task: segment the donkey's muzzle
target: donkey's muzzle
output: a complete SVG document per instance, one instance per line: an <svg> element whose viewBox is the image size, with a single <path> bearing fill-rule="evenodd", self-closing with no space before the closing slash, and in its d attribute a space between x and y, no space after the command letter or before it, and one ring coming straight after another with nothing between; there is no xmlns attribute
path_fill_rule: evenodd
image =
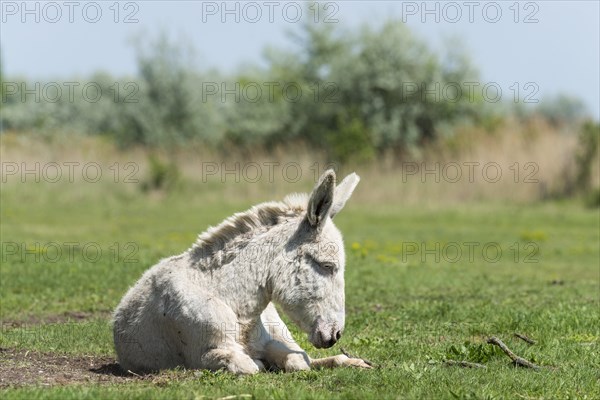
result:
<svg viewBox="0 0 600 400"><path fill-rule="evenodd" d="M341 338L342 332L338 327L336 323L331 324L324 323L324 320L318 319L314 326L310 336L310 340L313 345L317 348L330 348Z"/></svg>
<svg viewBox="0 0 600 400"><path fill-rule="evenodd" d="M327 348L332 347L341 337L341 331L339 330L335 330L332 334L329 340L330 341L327 341L325 346L323 347Z"/></svg>

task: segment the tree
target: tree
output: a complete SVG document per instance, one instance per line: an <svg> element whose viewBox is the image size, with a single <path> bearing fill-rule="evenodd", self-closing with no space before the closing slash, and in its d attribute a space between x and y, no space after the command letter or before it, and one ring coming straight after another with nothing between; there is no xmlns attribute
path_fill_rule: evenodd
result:
<svg viewBox="0 0 600 400"><path fill-rule="evenodd" d="M137 54L139 95L135 102L125 103L120 113L122 124L117 133L117 140L123 144L137 143L154 146L159 145L180 145L195 140L215 141L222 133L218 126L219 111L215 109L217 105L202 96L203 82L210 80L195 70L193 63L193 48L173 42L164 31L156 38L146 43L138 42L136 48Z"/></svg>
<svg viewBox="0 0 600 400"><path fill-rule="evenodd" d="M581 99L564 94L559 94L555 96L543 99L537 109L538 112L551 123L556 126L562 124L577 124L582 122L587 116L587 111L585 105Z"/></svg>
<svg viewBox="0 0 600 400"><path fill-rule="evenodd" d="M270 73L279 81L296 81L309 96L305 96L289 110L292 116L288 119L294 123L288 130L277 134L279 139L287 140L291 137L303 138L313 145L325 148L331 158L348 160L364 157L364 146L371 147L370 153L381 152L391 149L400 154L434 139L439 135L439 126L467 118L475 118L482 108L480 99L470 99L463 91L450 98L448 88L463 88L462 82L477 80L477 74L460 46L451 47L444 57L440 57L427 46L425 42L414 36L404 24L397 20L388 20L376 29L365 26L357 32L350 32L338 27L306 23L292 36L299 48L288 52L270 52ZM360 139L361 146L338 145L349 139L348 132L354 132L352 141ZM345 149L349 154L340 154L340 149ZM361 135L355 133L360 125ZM318 89L318 96L313 96Z"/></svg>

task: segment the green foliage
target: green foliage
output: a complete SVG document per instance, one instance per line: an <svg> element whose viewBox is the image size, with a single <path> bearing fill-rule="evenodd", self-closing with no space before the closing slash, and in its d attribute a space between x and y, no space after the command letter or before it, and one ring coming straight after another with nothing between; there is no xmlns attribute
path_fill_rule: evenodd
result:
<svg viewBox="0 0 600 400"><path fill-rule="evenodd" d="M478 125L491 132L498 130L510 113L526 119L528 110L485 101L480 90L470 90L466 82L478 82L479 76L460 42L448 41L440 51L427 44L398 19L390 19L381 23L352 30L338 24L316 24L310 20L303 21L291 34L292 45L287 49L266 49L266 67L245 66L242 73L223 75L213 71L203 71L196 66L193 50L184 39L175 40L164 33L150 39L140 38L136 46L138 73L133 77L115 77L100 72L78 82L72 99L65 84L73 79L56 83L64 92L56 102L44 97L39 101L22 91L47 84L14 79L19 89L4 102L0 123L4 129L50 133L60 132L111 136L123 148L136 145L165 148L184 146L194 142L226 150L269 149L303 143L328 156L330 161L342 164L367 162L388 151L400 156L418 154L423 146L443 136L452 135L458 126ZM582 103L574 98L560 96L542 103L536 111L555 124L579 121L585 112ZM81 91L88 82L103 94L97 101L90 101ZM326 5L315 3L307 7L321 7L321 12L326 13Z"/></svg>
<svg viewBox="0 0 600 400"><path fill-rule="evenodd" d="M536 110L539 113L547 120L555 125L566 124L571 124L571 125L579 123L585 118L587 112L584 104L581 99L571 96L563 94L560 94L556 96L543 99L542 100Z"/></svg>
<svg viewBox="0 0 600 400"><path fill-rule="evenodd" d="M575 160L576 162L576 174L575 183L578 190L584 193L589 192L592 188L592 167L594 160L598 157L600 142L600 124L588 121L583 124L580 130L578 139L579 141Z"/></svg>
<svg viewBox="0 0 600 400"><path fill-rule="evenodd" d="M471 362L484 364L491 360L495 356L504 354L497 347L484 343L476 343L469 341L465 341L462 345L458 346L453 344L448 349L446 353L446 359Z"/></svg>
<svg viewBox="0 0 600 400"><path fill-rule="evenodd" d="M348 32L343 27L306 21L291 35L297 44L293 51L269 50L266 68L250 67L237 76L221 76L198 71L194 64L193 51L181 41L176 42L164 34L136 44L138 77L116 79L106 74L97 74L88 79L100 88L102 95L99 101L89 102L79 94L74 100L63 94L58 101L33 101L29 95L23 102L19 93L12 96L2 117L5 128L19 130L68 131L89 134L109 134L123 147L140 144L153 147L178 146L194 141L211 144L234 145L241 148L268 147L293 141L306 142L317 149L326 151L332 161L346 163L372 160L376 154L389 149L404 152L435 139L441 127L476 116L482 108L480 99L470 99L464 94L456 101L446 101L442 94L446 83L476 80L477 76L464 53L457 51L461 46L452 45L447 55L438 55L398 20L390 20L375 28L364 27L357 32ZM216 95L209 94L207 84L218 91ZM232 90L237 94L225 95L226 90Z"/></svg>
<svg viewBox="0 0 600 400"><path fill-rule="evenodd" d="M286 82L276 82L263 72L255 70L251 73L247 73L234 80L227 80L224 85L228 88L233 88L237 87L240 94L239 101L232 96L224 98L231 100L225 103L224 113L225 117L225 137L227 144L233 144L239 148L244 149L255 147L266 146L273 144L272 138L279 136L288 129L290 122L290 109L294 104L286 101L282 96L282 88L286 86ZM274 82L272 87L278 89L271 89L263 83ZM218 101L222 100L220 95L216 97Z"/></svg>
<svg viewBox="0 0 600 400"><path fill-rule="evenodd" d="M591 190L589 194L586 195L585 202L586 206L590 208L600 208L600 188L596 188L592 190Z"/></svg>
<svg viewBox="0 0 600 400"><path fill-rule="evenodd" d="M3 76L4 77L3 73L4 67L3 69L4 60L2 56L2 50L0 45L0 99L2 99L2 101L0 101L0 108L1 110L4 106L4 100L3 102L4 97L3 96L4 86L3 82L4 82ZM0 133L2 130L2 124L1 126L2 121L0 121Z"/></svg>
<svg viewBox="0 0 600 400"><path fill-rule="evenodd" d="M137 52L139 96L131 102L125 102L120 114L122 125L114 131L117 141L124 146L135 144L141 144L153 146L172 146L186 144L193 140L201 140L209 143L214 142L221 132L218 125L219 113L214 104L207 101L202 97L203 83L207 78L193 69L193 51L180 43L175 42L164 33L149 42L137 44Z"/></svg>
<svg viewBox="0 0 600 400"><path fill-rule="evenodd" d="M278 80L298 82L308 96L304 96L291 110L293 124L288 131L279 133L281 142L292 136L301 137L317 147L325 143L330 157L337 162L358 161L372 158L374 154L393 149L401 154L436 138L440 132L440 127L477 116L484 112L480 99L470 99L464 92L454 101L449 101L445 91L452 83L477 80L477 74L471 66L466 55L458 50L460 46L452 46L448 54L439 57L421 40L413 35L405 25L396 20L389 20L376 29L365 27L356 33L329 26L306 23L296 37L299 49L289 53L273 52L269 55L271 72ZM356 145L349 145L347 135L358 141Z"/></svg>
<svg viewBox="0 0 600 400"><path fill-rule="evenodd" d="M27 82L23 80L15 80L17 92L7 96L1 122L4 128L21 131L64 132L83 134L109 135L121 146L143 145L155 147L170 147L187 144L193 141L200 141L206 144L215 144L223 133L222 113L218 103L202 98L203 82L219 80L214 76L210 78L194 70L192 51L163 34L136 46L139 76L117 78L105 73L98 73L84 79L49 82ZM58 87L61 92L56 96L53 87ZM69 82L76 85L69 89ZM23 94L23 90L33 93Z"/></svg>
<svg viewBox="0 0 600 400"><path fill-rule="evenodd" d="M72 80L47 82L29 82L17 79L10 83L17 89L15 93L6 93L6 100L4 104L1 123L4 129L23 131L32 131L48 134L58 132L72 134L109 134L117 132L121 129L123 122L121 117L123 108L127 106L128 97L139 100L138 95L139 85L131 80L123 79L117 79L105 73L97 73L87 79L76 82Z"/></svg>
<svg viewBox="0 0 600 400"><path fill-rule="evenodd" d="M160 158L153 154L148 157L149 167L149 177L142 183L141 187L142 191L159 190L168 190L173 188L177 184L180 179L180 172L178 166L173 162L163 162Z"/></svg>
<svg viewBox="0 0 600 400"><path fill-rule="evenodd" d="M331 159L343 164L350 162L357 164L372 161L375 156L374 147L367 129L360 118L350 113L349 115L339 115L337 119L336 131L330 131L325 133L325 140L327 144L327 149Z"/></svg>
<svg viewBox="0 0 600 400"><path fill-rule="evenodd" d="M537 243L544 242L547 240L547 235L545 231L539 230L527 230L522 232L519 236L519 239L524 242L533 242Z"/></svg>

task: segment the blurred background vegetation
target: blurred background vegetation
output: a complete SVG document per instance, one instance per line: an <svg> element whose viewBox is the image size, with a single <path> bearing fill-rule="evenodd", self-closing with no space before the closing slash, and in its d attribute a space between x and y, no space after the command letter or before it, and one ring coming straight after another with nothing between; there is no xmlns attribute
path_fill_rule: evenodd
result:
<svg viewBox="0 0 600 400"><path fill-rule="evenodd" d="M484 98L480 89L470 92L464 82L482 82L477 69L459 43L448 42L445 55L435 51L399 21L390 20L376 27L366 26L355 32L340 26L305 24L290 34L290 45L287 49L266 48L266 66L245 66L242 72L226 75L214 70L199 70L193 66L194 48L188 43L176 42L164 33L135 42L138 71L136 76L114 76L99 72L92 76L51 83L37 100L35 95L20 92L47 84L2 75L2 108L0 124L4 135L20 135L25 132L37 138L62 137L97 137L110 142L123 152L143 149L150 175L141 189L173 187L167 177L181 177L181 151L197 151L214 159L250 160L257 156L286 158L300 147L307 157L342 166L360 166L377 172L397 170L406 161L496 160L506 156L506 166L513 162L534 162L545 171L533 198L542 199L585 194L592 204L598 204L598 150L600 130L597 122L589 120L583 103L575 97L560 95L531 105L505 94L499 103ZM68 86L77 83L72 99L68 94ZM56 97L53 87L60 87L63 93ZM94 83L87 91L81 90L86 83ZM95 101L98 87L103 94Z"/></svg>

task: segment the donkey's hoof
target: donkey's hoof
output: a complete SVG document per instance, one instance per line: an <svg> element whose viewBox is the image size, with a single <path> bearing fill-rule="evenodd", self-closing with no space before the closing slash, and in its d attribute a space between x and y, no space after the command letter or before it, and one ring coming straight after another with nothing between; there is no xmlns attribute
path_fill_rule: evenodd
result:
<svg viewBox="0 0 600 400"><path fill-rule="evenodd" d="M261 371L265 371L267 369L265 365L262 360L258 359L253 359L253 361L258 367L260 372Z"/></svg>
<svg viewBox="0 0 600 400"><path fill-rule="evenodd" d="M370 365L370 364L363 360L359 358L348 358L348 360L343 364L346 366L356 367L370 369L374 368Z"/></svg>
<svg viewBox="0 0 600 400"><path fill-rule="evenodd" d="M304 354L289 354L286 358L284 368L285 372L291 372L305 370L310 370L310 365Z"/></svg>
<svg viewBox="0 0 600 400"><path fill-rule="evenodd" d="M260 370L260 366L253 360L249 357L245 356L237 356L232 358L232 362L227 365L227 369L228 371L237 375L249 375L258 373Z"/></svg>
<svg viewBox="0 0 600 400"><path fill-rule="evenodd" d="M228 371L237 375L250 375L255 374L259 372L259 368L256 364L248 365L240 365L232 364L227 367Z"/></svg>
<svg viewBox="0 0 600 400"><path fill-rule="evenodd" d="M369 369L373 367L363 360L359 358L351 358L347 356L342 354L335 357L334 360L334 366L354 367L365 368Z"/></svg>

